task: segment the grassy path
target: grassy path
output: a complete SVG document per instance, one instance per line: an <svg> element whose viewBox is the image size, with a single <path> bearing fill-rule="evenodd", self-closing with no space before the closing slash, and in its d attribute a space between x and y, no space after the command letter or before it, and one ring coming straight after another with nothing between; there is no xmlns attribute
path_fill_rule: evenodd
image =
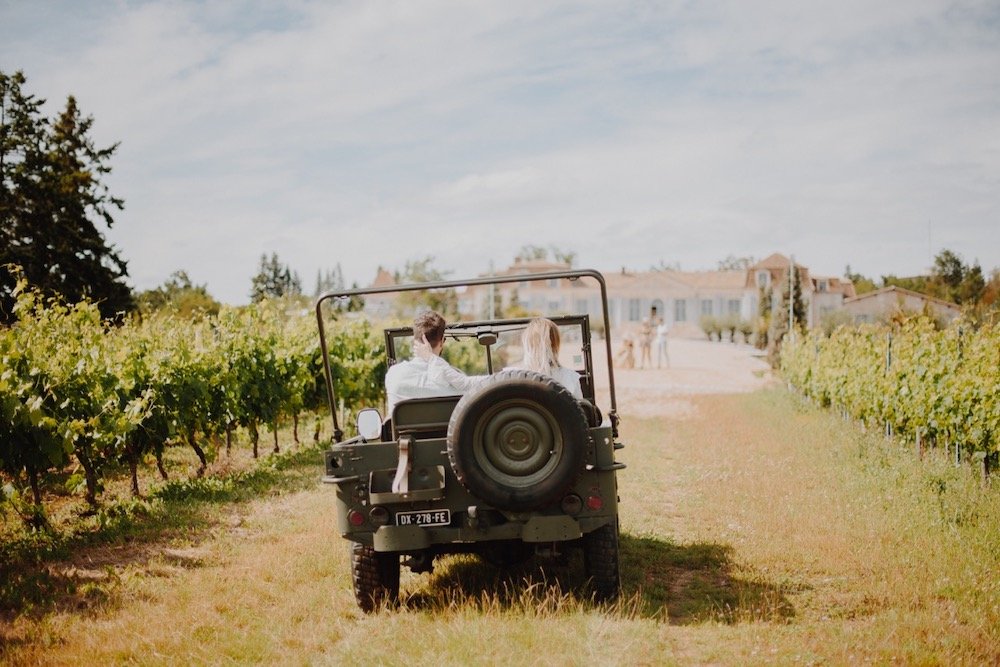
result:
<svg viewBox="0 0 1000 667"><path fill-rule="evenodd" d="M291 492L251 502L221 505L213 528L149 548L144 559L105 566L94 578L91 596L77 594L73 603L17 619L2 635L6 640L0 662L67 664L128 663L155 664L253 662L292 664L655 664L856 663L996 664L1000 653L1000 491L981 491L972 475L938 460L916 462L908 451L865 436L826 413L804 407L781 391L745 395L695 397L681 419L626 419L623 427L625 472L621 474L623 574L627 599L614 610L601 610L575 599L572 593L581 576L579 563L541 569L536 564L504 574L471 558L448 558L430 575L402 574L406 600L401 610L367 617L357 611L351 593L346 543L334 534L328 490L308 483Z"/></svg>

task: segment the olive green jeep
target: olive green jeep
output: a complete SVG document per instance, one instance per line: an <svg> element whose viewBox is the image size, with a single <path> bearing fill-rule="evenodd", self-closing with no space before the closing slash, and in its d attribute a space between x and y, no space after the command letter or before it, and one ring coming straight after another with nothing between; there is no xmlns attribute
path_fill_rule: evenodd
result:
<svg viewBox="0 0 1000 667"><path fill-rule="evenodd" d="M345 441L333 409L334 439L325 456L325 482L336 489L335 515L338 532L352 543L353 588L359 605L366 613L397 601L400 582L400 561L414 572L430 572L436 555L473 552L496 566L509 566L538 554L566 558L570 549L582 548L585 570L594 600L611 601L619 594L618 495L616 472L626 466L615 461L618 433L606 289L603 277L596 271L584 270L339 291L321 295L316 306L330 405L337 406L326 343L322 307L327 300L377 293L464 288L526 281L595 280L600 287L610 400L607 418L597 408L589 314L552 317L561 333L560 364L578 371L584 400L577 400L567 388L547 376L523 370L496 370L519 360L521 334L530 318L450 323L444 337L463 352L464 365L489 376L467 394L400 400L385 420L376 409L360 410L357 436ZM407 359L412 339L411 327L385 329L388 365Z"/></svg>

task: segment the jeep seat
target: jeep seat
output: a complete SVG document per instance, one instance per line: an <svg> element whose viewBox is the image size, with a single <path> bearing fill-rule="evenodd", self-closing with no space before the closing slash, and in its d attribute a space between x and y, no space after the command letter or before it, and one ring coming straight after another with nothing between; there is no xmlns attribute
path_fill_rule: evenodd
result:
<svg viewBox="0 0 1000 667"><path fill-rule="evenodd" d="M402 434L410 434L423 438L442 438L446 437L452 413L461 396L456 394L438 397L418 398L401 401L395 405L392 415L392 433L394 441Z"/></svg>

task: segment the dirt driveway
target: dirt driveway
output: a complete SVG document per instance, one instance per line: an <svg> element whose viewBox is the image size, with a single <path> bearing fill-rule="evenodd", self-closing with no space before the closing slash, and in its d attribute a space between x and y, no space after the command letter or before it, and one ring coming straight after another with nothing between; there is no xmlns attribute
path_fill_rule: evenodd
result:
<svg viewBox="0 0 1000 667"><path fill-rule="evenodd" d="M704 394L727 394L753 391L777 382L761 351L749 345L678 338L669 340L670 365L657 368L654 349L652 366L630 369L615 367L614 372L619 414L640 417L666 416L680 418L690 415L694 408L688 396ZM604 349L603 345L594 345L594 358L598 400L602 407L607 399L600 395L608 383Z"/></svg>

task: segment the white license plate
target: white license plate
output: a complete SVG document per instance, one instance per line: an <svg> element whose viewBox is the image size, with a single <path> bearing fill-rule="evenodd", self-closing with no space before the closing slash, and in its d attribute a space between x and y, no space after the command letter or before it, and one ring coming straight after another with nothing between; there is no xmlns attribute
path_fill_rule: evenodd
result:
<svg viewBox="0 0 1000 667"><path fill-rule="evenodd" d="M451 521L450 509L432 510L421 511L399 512L396 515L396 524L400 526L440 526L449 525Z"/></svg>

